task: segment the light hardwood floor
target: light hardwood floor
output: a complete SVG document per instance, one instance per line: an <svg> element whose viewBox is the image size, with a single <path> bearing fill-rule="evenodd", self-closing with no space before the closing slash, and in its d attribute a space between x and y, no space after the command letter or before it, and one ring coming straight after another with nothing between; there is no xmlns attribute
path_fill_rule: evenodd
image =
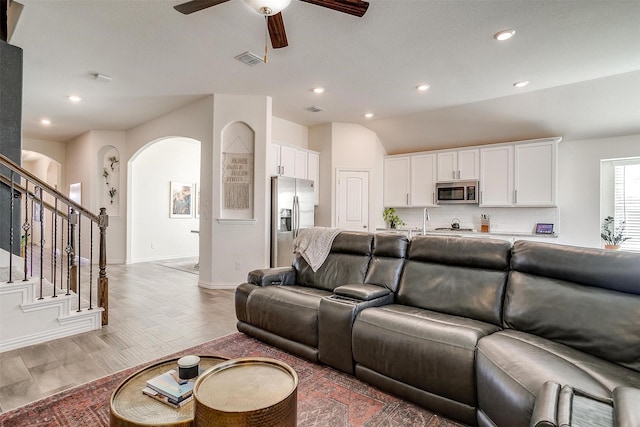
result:
<svg viewBox="0 0 640 427"><path fill-rule="evenodd" d="M99 330L24 348L0 353L0 412L4 412L77 385L85 383L104 376L237 331L233 300L234 290L206 290L197 286L199 276L149 262L129 265L111 265L107 267L109 279L109 324Z"/></svg>

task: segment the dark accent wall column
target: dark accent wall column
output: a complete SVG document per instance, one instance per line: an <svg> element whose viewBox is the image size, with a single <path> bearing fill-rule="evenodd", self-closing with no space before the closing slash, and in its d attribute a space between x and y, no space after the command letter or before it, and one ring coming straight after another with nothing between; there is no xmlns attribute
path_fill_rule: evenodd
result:
<svg viewBox="0 0 640 427"><path fill-rule="evenodd" d="M22 49L8 44L0 39L0 152L17 164L21 164L22 138L22 96L23 56ZM10 189L0 184L0 248L9 251L10 209L11 198ZM21 232L20 225L21 207L16 198L13 217L14 237L14 254L20 254L20 238ZM0 173L10 177L10 173L6 168L0 167Z"/></svg>

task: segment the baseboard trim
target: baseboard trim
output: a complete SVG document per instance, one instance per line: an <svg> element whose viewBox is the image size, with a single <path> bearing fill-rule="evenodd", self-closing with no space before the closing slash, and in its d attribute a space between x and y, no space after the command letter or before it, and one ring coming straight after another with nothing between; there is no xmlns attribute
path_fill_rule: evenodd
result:
<svg viewBox="0 0 640 427"><path fill-rule="evenodd" d="M235 289L238 285L238 283L214 283L202 281L198 281L198 286L205 289Z"/></svg>

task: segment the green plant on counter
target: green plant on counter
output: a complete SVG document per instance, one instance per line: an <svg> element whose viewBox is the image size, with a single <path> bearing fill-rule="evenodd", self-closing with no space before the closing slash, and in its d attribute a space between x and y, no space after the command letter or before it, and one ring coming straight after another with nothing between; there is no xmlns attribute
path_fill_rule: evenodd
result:
<svg viewBox="0 0 640 427"><path fill-rule="evenodd" d="M396 213L396 212L394 208L386 208L383 212L383 217L384 221L388 224L390 228L395 228L398 226L406 225L405 224Z"/></svg>
<svg viewBox="0 0 640 427"><path fill-rule="evenodd" d="M601 237L607 245L615 246L619 246L623 242L630 239L632 237L624 236L625 226L625 221L622 221L618 227L615 227L614 217L608 215L603 221L602 226Z"/></svg>

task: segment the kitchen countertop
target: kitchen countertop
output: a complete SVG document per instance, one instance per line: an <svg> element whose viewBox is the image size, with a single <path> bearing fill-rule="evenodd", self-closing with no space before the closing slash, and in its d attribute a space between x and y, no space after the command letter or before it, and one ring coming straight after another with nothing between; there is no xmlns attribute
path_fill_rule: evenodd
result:
<svg viewBox="0 0 640 427"><path fill-rule="evenodd" d="M551 234L538 234L530 232L504 231L492 231L488 233L483 233L476 230L445 230L427 229L426 234L437 235L466 235L479 237L484 235L489 236L525 237L557 238L558 234L555 233ZM409 236L416 235L422 235L422 228L411 228L401 227L396 229L386 228L377 228L376 231L400 232L409 233Z"/></svg>

